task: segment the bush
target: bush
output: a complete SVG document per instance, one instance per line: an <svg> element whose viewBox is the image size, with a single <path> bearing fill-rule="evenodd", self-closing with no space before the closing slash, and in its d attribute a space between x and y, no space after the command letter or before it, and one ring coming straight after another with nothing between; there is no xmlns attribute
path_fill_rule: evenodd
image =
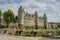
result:
<svg viewBox="0 0 60 40"><path fill-rule="evenodd" d="M21 35L24 36L31 36L31 30L24 30Z"/></svg>
<svg viewBox="0 0 60 40"><path fill-rule="evenodd" d="M46 36L46 31L44 31L40 30L42 31L37 31L37 36L42 36L42 37Z"/></svg>
<svg viewBox="0 0 60 40"><path fill-rule="evenodd" d="M54 30L49 29L51 30L47 29L49 30L44 29L40 30L42 29L38 30L23 30L21 34L20 32L19 35L26 36L42 36L40 37L52 36L52 37L58 35L60 35L60 30L56 30L52 29ZM50 33L51 33L51 35L47 35ZM15 33L18 34L18 32Z"/></svg>
<svg viewBox="0 0 60 40"><path fill-rule="evenodd" d="M58 35L60 35L60 31L58 31Z"/></svg>
<svg viewBox="0 0 60 40"><path fill-rule="evenodd" d="M46 30L24 30L21 35L24 36L41 36L45 37L46 35ZM35 33L36 33L36 34L35 35Z"/></svg>
<svg viewBox="0 0 60 40"><path fill-rule="evenodd" d="M21 36L22 30L18 31L18 29L15 34L15 35L19 36L20 34Z"/></svg>

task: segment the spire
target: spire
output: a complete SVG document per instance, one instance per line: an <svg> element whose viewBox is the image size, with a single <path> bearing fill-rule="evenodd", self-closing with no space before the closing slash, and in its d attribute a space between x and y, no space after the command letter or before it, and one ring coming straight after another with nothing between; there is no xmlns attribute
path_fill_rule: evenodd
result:
<svg viewBox="0 0 60 40"><path fill-rule="evenodd" d="M37 11L34 12L37 13Z"/></svg>
<svg viewBox="0 0 60 40"><path fill-rule="evenodd" d="M37 11L35 11L35 16L38 16Z"/></svg>
<svg viewBox="0 0 60 40"><path fill-rule="evenodd" d="M46 14L44 12L44 17L46 17Z"/></svg>
<svg viewBox="0 0 60 40"><path fill-rule="evenodd" d="M19 11L21 10L25 10L21 7L23 6L20 6Z"/></svg>
<svg viewBox="0 0 60 40"><path fill-rule="evenodd" d="M47 28L47 17L45 13L44 14L44 26L46 30Z"/></svg>

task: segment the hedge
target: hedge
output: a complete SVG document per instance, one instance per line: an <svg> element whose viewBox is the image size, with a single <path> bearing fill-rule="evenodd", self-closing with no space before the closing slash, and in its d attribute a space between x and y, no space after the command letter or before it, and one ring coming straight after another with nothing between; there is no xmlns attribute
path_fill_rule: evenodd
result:
<svg viewBox="0 0 60 40"><path fill-rule="evenodd" d="M39 29L41 30L24 30L20 33L19 34L19 35L25 36L40 36L44 37L49 36L46 34L51 33L52 33L51 37L52 36L60 35L60 30L57 30L53 29L55 30L50 29L52 30L46 29L48 30L44 29ZM17 31L16 33L17 35L18 33ZM35 32L35 35L34 34Z"/></svg>

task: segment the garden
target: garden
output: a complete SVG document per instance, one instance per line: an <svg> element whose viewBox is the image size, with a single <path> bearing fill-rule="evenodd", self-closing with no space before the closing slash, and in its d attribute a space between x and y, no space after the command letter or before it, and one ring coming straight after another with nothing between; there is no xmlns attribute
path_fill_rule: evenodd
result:
<svg viewBox="0 0 60 40"><path fill-rule="evenodd" d="M55 30L57 29L40 29L38 30L26 30L16 31L15 35L20 36L26 36L33 37L31 36L38 37L52 37L60 35L60 30L59 29Z"/></svg>

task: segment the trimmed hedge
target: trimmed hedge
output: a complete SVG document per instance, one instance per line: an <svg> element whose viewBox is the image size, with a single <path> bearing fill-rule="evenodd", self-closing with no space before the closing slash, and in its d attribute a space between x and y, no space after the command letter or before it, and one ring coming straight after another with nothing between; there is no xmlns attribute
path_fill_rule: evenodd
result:
<svg viewBox="0 0 60 40"><path fill-rule="evenodd" d="M31 36L32 34L31 35L31 30L25 30L20 34L23 36Z"/></svg>
<svg viewBox="0 0 60 40"><path fill-rule="evenodd" d="M24 30L20 33L16 32L17 36L19 33L19 35L26 36L40 36L44 37L49 36L48 33L51 33L50 37L51 36L53 36L60 35L60 30L50 29L51 30L47 29L48 30L44 29L39 29L41 30Z"/></svg>
<svg viewBox="0 0 60 40"><path fill-rule="evenodd" d="M58 35L60 35L60 31L58 31Z"/></svg>

